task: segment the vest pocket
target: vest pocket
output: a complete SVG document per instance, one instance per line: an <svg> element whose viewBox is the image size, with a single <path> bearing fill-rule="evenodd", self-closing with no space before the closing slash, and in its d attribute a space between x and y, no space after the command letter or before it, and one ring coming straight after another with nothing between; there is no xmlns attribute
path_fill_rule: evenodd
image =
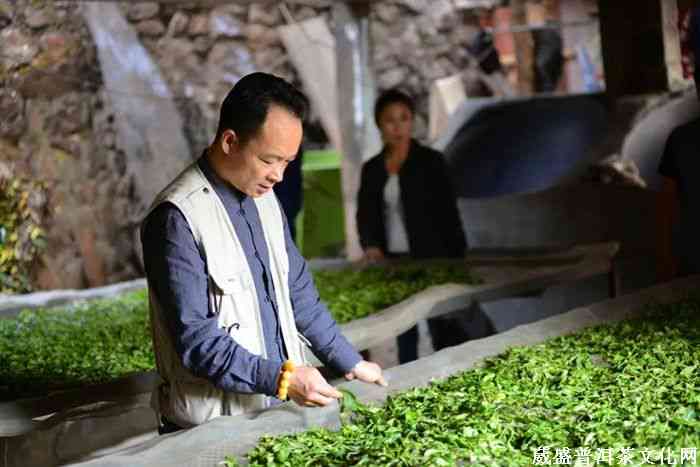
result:
<svg viewBox="0 0 700 467"><path fill-rule="evenodd" d="M252 295L256 291L247 285L244 273L237 273L223 278L212 275L213 288L213 293L211 298L213 301L213 311L218 317L220 327L228 328L237 324L243 327L248 327L255 324L254 298Z"/></svg>
<svg viewBox="0 0 700 467"><path fill-rule="evenodd" d="M259 343L257 326L253 327L249 326L245 327L241 326L232 326L228 332L229 336L239 345L243 347L251 353L258 356L262 354Z"/></svg>
<svg viewBox="0 0 700 467"><path fill-rule="evenodd" d="M240 345L250 352L256 355L262 355L261 341L256 315L255 289L248 284L247 275L243 272L237 272L228 275L216 274L211 273L213 295L211 297L213 304L213 311L217 316L217 324Z"/></svg>

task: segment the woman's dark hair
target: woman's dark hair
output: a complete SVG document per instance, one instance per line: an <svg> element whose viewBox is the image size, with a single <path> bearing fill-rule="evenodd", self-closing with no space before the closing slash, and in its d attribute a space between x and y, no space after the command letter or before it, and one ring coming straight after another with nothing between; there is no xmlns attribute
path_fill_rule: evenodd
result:
<svg viewBox="0 0 700 467"><path fill-rule="evenodd" d="M379 117L385 108L391 104L398 103L403 104L410 109L411 113L415 115L415 105L411 97L396 88L394 88L383 92L378 98L375 104L374 114L375 122L379 127Z"/></svg>
<svg viewBox="0 0 700 467"><path fill-rule="evenodd" d="M267 73L255 72L245 76L238 81L228 94L222 103L217 133L217 138L228 128L235 132L242 144L246 144L259 130L265 121L270 105L276 105L282 107L301 120L305 119L309 105L308 100L303 93L283 79Z"/></svg>

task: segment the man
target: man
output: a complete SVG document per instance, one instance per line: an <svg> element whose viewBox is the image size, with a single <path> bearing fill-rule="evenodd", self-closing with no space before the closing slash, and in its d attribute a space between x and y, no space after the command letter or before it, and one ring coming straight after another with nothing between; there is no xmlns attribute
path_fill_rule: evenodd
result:
<svg viewBox="0 0 700 467"><path fill-rule="evenodd" d="M297 216L301 210L303 203L303 177L302 166L303 146L297 155L289 164L285 171L284 179L280 182L274 185L273 189L280 203L288 223L292 240L296 241L296 226L295 224Z"/></svg>
<svg viewBox="0 0 700 467"><path fill-rule="evenodd" d="M674 277L700 273L700 248L697 243L700 232L700 222L697 212L700 201L700 181L697 176L700 172L700 117L674 129L667 140L659 168L659 172L663 177L663 184L658 203L659 248L658 257L658 278L662 281L670 280ZM689 12L690 18L687 35L683 40L688 47L691 57L695 59L694 74L696 89L700 91L700 64L698 60L700 53L700 7L696 7Z"/></svg>
<svg viewBox="0 0 700 467"><path fill-rule="evenodd" d="M155 390L151 401L161 420L160 434L202 424L211 418L262 409L277 403L276 395L287 393L280 386L283 363L289 360L297 367L287 376L289 397L302 406L323 406L342 396L316 369L306 364L304 349L307 345L325 364L342 372L346 378L386 385L378 365L363 360L342 335L324 305L320 301L308 267L292 241L287 223L271 187L283 179L283 172L298 151L302 137L302 121L308 104L305 97L285 80L263 73L254 73L241 79L225 98L221 108L219 125L214 142L199 158L158 195L143 224L141 232L149 291L151 321L157 367L163 381Z"/></svg>
<svg viewBox="0 0 700 467"><path fill-rule="evenodd" d="M493 35L490 31L493 27L493 9L482 8L477 11L479 29L472 39L468 49L472 56L477 59L481 70L485 73L489 75L495 72L500 72L503 70L498 51L495 47Z"/></svg>

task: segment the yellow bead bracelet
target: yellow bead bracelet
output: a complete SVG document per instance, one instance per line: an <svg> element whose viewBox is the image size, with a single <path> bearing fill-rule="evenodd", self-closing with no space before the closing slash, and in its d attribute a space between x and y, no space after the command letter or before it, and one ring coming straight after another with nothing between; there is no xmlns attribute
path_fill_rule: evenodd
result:
<svg viewBox="0 0 700 467"><path fill-rule="evenodd" d="M289 380L295 368L294 363L288 360L283 363L282 370L279 380L277 396L280 400L286 400L288 395Z"/></svg>

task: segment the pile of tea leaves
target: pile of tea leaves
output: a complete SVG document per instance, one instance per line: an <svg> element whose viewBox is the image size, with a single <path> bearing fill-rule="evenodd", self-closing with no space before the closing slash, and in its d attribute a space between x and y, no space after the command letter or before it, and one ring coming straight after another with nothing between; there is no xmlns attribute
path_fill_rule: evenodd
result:
<svg viewBox="0 0 700 467"><path fill-rule="evenodd" d="M152 348L146 289L113 298L97 300L66 306L22 311L16 318L0 319L0 399L31 396L55 390L108 381L140 372L154 370L155 362ZM386 268L374 267L363 270L344 270L313 272L321 300L326 302L331 313L339 323L343 323L364 317L401 301L430 286L452 282L470 283L475 281L465 268L452 265L436 265L428 267L417 265Z"/></svg>
<svg viewBox="0 0 700 467"><path fill-rule="evenodd" d="M543 464L598 465L656 465L672 457L678 465L693 465L694 448L700 447L700 299L695 297L670 305L648 305L642 318L587 329L577 334L556 338L539 345L512 349L480 366L423 387L391 395L382 406L363 405L346 396L352 419L335 432L324 429L315 429L294 435L264 438L247 456L251 466L344 466L348 465L423 466L471 465L486 466L525 466Z"/></svg>
<svg viewBox="0 0 700 467"><path fill-rule="evenodd" d="M431 286L449 283L467 284L472 285L482 283L464 265L446 264L427 267L415 264L408 264L388 268L375 266L360 270L326 271L314 271L314 280L321 298L328 306L333 317L341 324L365 317L398 303Z"/></svg>
<svg viewBox="0 0 700 467"><path fill-rule="evenodd" d="M152 370L155 366L147 308L146 291L142 290L125 294L116 298L97 300L71 306L23 311L15 319L0 319L0 393L27 396L49 392L54 389L70 387L112 380L136 372Z"/></svg>

